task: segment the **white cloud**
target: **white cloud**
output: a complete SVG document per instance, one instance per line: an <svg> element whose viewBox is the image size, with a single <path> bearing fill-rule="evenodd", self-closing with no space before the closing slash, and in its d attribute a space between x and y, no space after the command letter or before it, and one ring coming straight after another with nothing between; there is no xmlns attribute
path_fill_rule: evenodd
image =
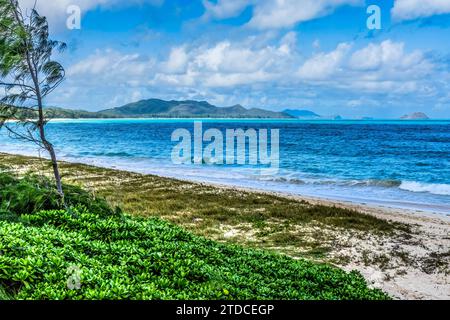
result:
<svg viewBox="0 0 450 320"><path fill-rule="evenodd" d="M168 61L164 62L155 78L158 83L164 82L173 85L188 86L196 84L205 87L227 87L264 82L277 78L291 67L292 59L295 59L296 54L295 50L296 36L295 32L290 32L280 39L278 45L261 45L258 39L253 38L254 41L233 43L227 40L211 45L192 47L188 50L183 49L183 53L175 53L180 49L173 49ZM173 71L169 65L178 63L174 61L183 60L181 64L185 72L181 74ZM174 58L181 55L183 59Z"/></svg>
<svg viewBox="0 0 450 320"><path fill-rule="evenodd" d="M249 6L253 6L253 15L251 20L248 25L254 28L261 29L267 29L288 28L302 22L308 21L325 16L332 13L337 8L344 5L361 6L365 4L365 0L220 0L213 2L210 0L202 0L206 11L206 16L218 19L224 19L234 17L240 14ZM450 0L394 0L394 6L391 12L393 19L398 21L409 20L437 15L450 13Z"/></svg>
<svg viewBox="0 0 450 320"><path fill-rule="evenodd" d="M426 17L432 16L434 15L450 13L450 0L395 0L394 6L391 12L393 18L398 21L409 20Z"/></svg>
<svg viewBox="0 0 450 320"><path fill-rule="evenodd" d="M144 3L149 3L157 6L162 4L165 0L129 0L125 1L117 0L36 0L19 0L19 3L24 12L32 8L36 5L36 8L40 14L47 17L50 27L52 30L64 28L67 19L69 15L67 12L67 8L72 5L78 6L81 10L82 15L88 11L96 8L100 6L102 7L123 6Z"/></svg>
<svg viewBox="0 0 450 320"><path fill-rule="evenodd" d="M67 68L67 80L60 90L67 95L53 97L52 103L62 105L64 100L74 100L82 106L87 104L97 109L115 106L138 99L152 97L163 97L167 99L188 99L207 100L221 105L254 101L243 98L240 92L245 87L252 87L246 94L260 97L264 95L265 87L289 73L294 65L298 65L300 56L296 51L296 33L289 32L275 43L271 38L266 44L260 37L250 37L238 43L226 40L211 44L198 45L186 44L172 48L168 56L160 60L136 53L125 53L110 49L102 49L97 51ZM91 96L101 102L101 106L92 106Z"/></svg>
<svg viewBox="0 0 450 320"><path fill-rule="evenodd" d="M215 4L209 0L203 0L203 4L206 10L206 17L212 17L218 19L225 19L237 16L247 7L255 1L249 0L218 0Z"/></svg>
<svg viewBox="0 0 450 320"><path fill-rule="evenodd" d="M366 47L352 51L353 44L341 43L331 52L319 52L304 60L296 49L296 34L288 33L276 44L262 46L255 40L258 45L252 46L251 43L222 41L210 46L190 47L186 45L173 48L167 60L159 61L141 54L124 54L110 49L98 51L69 68L67 74L69 81L74 79L85 86L103 83L113 86L127 86L135 88L170 86L176 88L208 89L206 88L228 89L246 85L254 87L275 84L291 88L299 87L303 83L317 85L323 87L372 92L405 94L413 92L424 95L434 94L433 84L429 83L430 75L436 72L436 66L420 51L407 52L403 43L387 40L380 43L370 43Z"/></svg>
<svg viewBox="0 0 450 320"><path fill-rule="evenodd" d="M300 68L298 72L298 76L303 79L310 80L323 80L328 79L335 74L341 69L344 59L352 46L346 43L341 43L334 51L327 53L320 53L314 56L305 62Z"/></svg>
<svg viewBox="0 0 450 320"><path fill-rule="evenodd" d="M350 61L351 68L358 70L374 70L383 67L388 67L393 70L406 70L417 69L424 60L423 54L419 51L415 51L407 55L404 50L404 43L397 43L387 40L379 44L370 44L366 47L354 53L353 54Z"/></svg>
<svg viewBox="0 0 450 320"><path fill-rule="evenodd" d="M314 83L330 87L352 90L359 90L377 93L396 93L401 94L414 92L420 94L426 95L430 93L429 77L436 69L433 63L427 59L421 51L406 52L404 43L394 42L389 39L380 43L371 43L365 47L355 51L351 51L351 45L344 43L339 44L336 49L330 52L317 53L307 60L299 69L297 75L300 79L309 83Z"/></svg>
<svg viewBox="0 0 450 320"><path fill-rule="evenodd" d="M407 80L423 78L433 71L433 64L427 60L422 52L418 50L409 53L405 52L404 43L400 42L394 42L389 39L378 44L371 43L366 47L353 53L349 62L349 67L353 70L364 71L368 75L377 76L384 79L397 80L402 79Z"/></svg>
<svg viewBox="0 0 450 320"><path fill-rule="evenodd" d="M188 60L188 56L186 52L184 47L174 47L176 48L172 48L171 52L170 52L168 60L162 65L163 72L170 73L170 74L183 73L186 71L186 68Z"/></svg>
<svg viewBox="0 0 450 320"><path fill-rule="evenodd" d="M364 2L360 0L277 0L259 1L254 10L254 14L252 19L249 24L251 26L260 29L293 27L296 23L312 20L326 15L332 12L338 7L344 5L358 5Z"/></svg>
<svg viewBox="0 0 450 320"><path fill-rule="evenodd" d="M110 49L101 49L72 65L67 68L66 80L59 89L60 94L52 95L50 105L67 105L67 101L72 101L71 107L93 109L98 110L116 106L149 97L151 95L146 89L150 87L149 83L156 71L158 65L155 59L138 53L124 53Z"/></svg>
<svg viewBox="0 0 450 320"><path fill-rule="evenodd" d="M292 31L291 31L282 37L281 42L280 51L284 52L285 54L289 54L292 52L293 48L295 48L297 44L297 33Z"/></svg>
<svg viewBox="0 0 450 320"><path fill-rule="evenodd" d="M253 73L268 68L274 61L275 56L284 54L286 50L273 47L267 47L260 50L253 50L250 48L244 48L234 45L231 42L225 41L219 43L213 47L207 49L203 52L199 52L194 59L191 67L208 72L231 73Z"/></svg>
<svg viewBox="0 0 450 320"><path fill-rule="evenodd" d="M107 81L108 84L119 83L133 85L141 83L141 78L145 79L147 75L152 73L155 67L155 61L136 53L132 54L123 54L110 49L98 50L93 54L75 64L68 68L67 75L68 78L81 77L88 83L92 78L94 82Z"/></svg>
<svg viewBox="0 0 450 320"><path fill-rule="evenodd" d="M233 17L239 15L246 7L253 6L253 16L249 24L250 27L261 29L271 29L291 27L298 23L315 19L324 16L333 12L337 7L345 5L360 5L365 2L362 0L220 0L213 4L210 0L204 0L204 4L206 11L206 16L211 16L217 19L223 19Z"/></svg>
<svg viewBox="0 0 450 320"><path fill-rule="evenodd" d="M265 106L269 108L298 107L309 105L324 104L363 108L373 106L366 100L376 101L378 96L383 95L391 100L400 101L402 97L414 97L414 102L430 100L438 103L438 98L448 89L441 86L450 77L443 67L430 60L423 52L416 50L409 51L403 43L389 40L378 43L371 43L362 48L355 48L356 44L340 43L333 51L315 52L306 59L297 49L295 33L287 33L276 41L271 38L265 43L261 38L249 37L241 41L226 40L211 44L195 45L186 43L172 48L167 57L159 60L142 54L120 52L108 49L98 51L68 68L66 85L70 88L70 99L89 104L91 97L103 102L101 107L110 107L145 98L158 97L169 99L187 99L206 100L222 105L241 103L247 106ZM448 99L441 104L448 105ZM362 96L368 99L359 101Z"/></svg>

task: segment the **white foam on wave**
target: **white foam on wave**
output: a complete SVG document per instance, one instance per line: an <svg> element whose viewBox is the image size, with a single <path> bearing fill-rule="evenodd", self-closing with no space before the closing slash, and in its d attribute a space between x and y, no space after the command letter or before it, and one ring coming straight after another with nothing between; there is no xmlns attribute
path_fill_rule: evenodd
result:
<svg viewBox="0 0 450 320"><path fill-rule="evenodd" d="M446 184L421 183L413 181L403 181L399 187L400 189L412 192L425 193L429 193L437 195L450 195L450 185Z"/></svg>

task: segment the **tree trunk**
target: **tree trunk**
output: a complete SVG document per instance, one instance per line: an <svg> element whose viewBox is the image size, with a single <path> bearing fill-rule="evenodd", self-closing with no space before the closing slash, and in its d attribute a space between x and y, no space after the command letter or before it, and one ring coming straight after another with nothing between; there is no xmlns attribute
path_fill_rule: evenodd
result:
<svg viewBox="0 0 450 320"><path fill-rule="evenodd" d="M42 99L41 101L39 90L38 90L38 103L39 107L38 112L39 116L38 127L41 141L44 147L48 152L50 156L52 164L55 181L57 190L60 195L62 200L65 205L64 198L64 193L62 187L61 177L55 151L53 145L47 140L45 132L44 121L44 116L42 104Z"/></svg>
<svg viewBox="0 0 450 320"><path fill-rule="evenodd" d="M39 116L38 127L41 141L44 147L48 152L50 156L52 164L55 181L57 190L60 195L62 200L65 206L64 195L60 173L56 155L53 145L47 140L45 132L44 121L44 116L42 104L40 97L39 90L38 91L38 103L39 107L38 112Z"/></svg>
<svg viewBox="0 0 450 320"><path fill-rule="evenodd" d="M64 193L62 188L61 175L60 177L59 167L54 149L52 144L47 142L46 147L50 155L55 179L57 190L63 200L64 200Z"/></svg>

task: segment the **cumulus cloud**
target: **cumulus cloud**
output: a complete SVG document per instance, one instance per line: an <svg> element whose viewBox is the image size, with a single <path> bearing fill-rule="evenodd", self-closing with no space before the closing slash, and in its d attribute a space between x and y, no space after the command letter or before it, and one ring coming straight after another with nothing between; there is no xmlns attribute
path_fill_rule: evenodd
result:
<svg viewBox="0 0 450 320"><path fill-rule="evenodd" d="M67 68L67 79L61 91L66 100L74 99L82 104L89 103L89 96L104 100L103 107L109 107L132 101L135 97L163 97L176 99L185 98L207 100L220 104L235 103L245 103L246 99L239 93L245 86L253 89L247 90L248 94L258 95L257 100L265 97L264 88L286 75L293 65L298 65L300 57L295 47L296 33L290 32L274 43L262 43L261 39L252 37L241 42L226 40L211 44L196 46L189 44L173 47L164 58L158 59L139 53L125 53L110 49L100 49ZM55 103L59 103L63 99L59 96L55 98Z"/></svg>
<svg viewBox="0 0 450 320"><path fill-rule="evenodd" d="M370 44L366 47L353 53L353 54L350 60L350 67L354 70L358 70L370 72L376 72L380 73L382 71L384 76L396 79L406 79L426 77L433 69L432 63L426 59L422 51L416 50L410 53L406 53L404 43L400 42L394 42L387 40L379 44Z"/></svg>
<svg viewBox="0 0 450 320"><path fill-rule="evenodd" d="M394 20L400 21L407 20L411 20L419 18L429 17L434 15L450 13L450 1L446 0L396 0L393 8L391 12Z"/></svg>
<svg viewBox="0 0 450 320"><path fill-rule="evenodd" d="M319 83L325 86L349 90L385 94L406 94L429 95L434 89L430 76L438 71L436 65L425 56L423 52L417 50L410 52L406 52L404 43L386 40L380 43L371 43L365 47L357 50L350 50L350 46L345 43L341 44L333 51L326 53L319 53L307 60L298 72L299 77L305 81Z"/></svg>
<svg viewBox="0 0 450 320"><path fill-rule="evenodd" d="M424 53L418 50L407 50L404 43L390 40L370 43L363 47L358 47L352 43L340 43L332 51L316 51L306 58L296 45L297 34L288 32L277 41L272 40L265 43L260 39L250 37L240 41L225 40L210 44L199 45L185 44L173 47L164 58L159 59L136 53L124 53L109 49L98 51L68 68L67 83L71 90L63 93L75 96L77 101L94 96L103 99L105 107L115 106L141 98L156 97L171 99L188 99L207 100L220 105L239 103L249 106L265 106L272 108L280 104L289 107L296 101L312 105L329 102L331 106L339 101L350 107L368 106L367 99L360 99L360 95L384 95L393 101L413 94L417 101L429 98L433 101L449 88L439 87L449 75ZM324 91L327 98L333 92L332 101L323 100ZM442 105L448 105L448 101L444 101Z"/></svg>
<svg viewBox="0 0 450 320"><path fill-rule="evenodd" d="M81 77L87 84L91 83L90 79L96 79L92 81L99 82L105 81L109 84L119 83L120 84L137 85L144 84L139 79L144 79L153 72L156 64L155 60L137 53L129 54L125 54L109 49L105 50L98 50L93 54L73 65L68 68L67 73L68 79L72 78Z"/></svg>
<svg viewBox="0 0 450 320"><path fill-rule="evenodd" d="M341 43L334 51L327 53L319 53L308 60L301 66L298 72L298 76L303 79L310 80L324 80L328 79L338 72L342 70L343 61L350 49L352 45L345 43Z"/></svg>
<svg viewBox="0 0 450 320"><path fill-rule="evenodd" d="M405 49L405 44L402 42L394 42L390 40L386 40L378 44L369 44L368 46L353 53L350 59L349 65L352 70L364 71L368 74L376 75L381 79L398 80L417 79L426 78L430 73L434 71L434 66L432 62L427 59L422 51L416 50L408 53Z"/></svg>
<svg viewBox="0 0 450 320"><path fill-rule="evenodd" d="M76 105L69 105L72 107L92 109L98 110L116 106L148 97L152 94L147 91L150 86L149 82L159 64L154 58L138 53L124 53L111 49L99 49L92 54L72 65L67 68L66 80L58 90L59 94L51 96L50 105L66 105L67 101L75 101Z"/></svg>
<svg viewBox="0 0 450 320"><path fill-rule="evenodd" d="M258 45L246 44L239 42L234 43L228 40L222 41L212 45L207 45L196 48L192 48L188 51L178 52L181 49L173 49L168 60L162 64L156 77L159 82L166 82L172 85L183 85L181 86L196 84L200 86L211 87L228 87L239 85L263 82L274 79L284 72L295 57L295 47L296 37L295 33L291 32L284 35L277 45L268 45L262 46ZM173 63L182 68L186 71L182 74L174 72Z"/></svg>
<svg viewBox="0 0 450 320"><path fill-rule="evenodd" d="M404 43L387 40L380 43L370 43L365 47L358 50L351 50L351 45L346 43L340 43L334 51L318 53L304 62L297 74L300 79L312 83L317 83L331 87L382 93L399 93L403 94L413 92L425 94L429 93L430 87L428 83L429 77L436 70L436 66L420 51L406 52Z"/></svg>
<svg viewBox="0 0 450 320"><path fill-rule="evenodd" d="M175 47L173 48L172 48L167 61L162 64L162 67L165 72L172 74L180 73L184 73L186 70L188 60L188 56L184 47Z"/></svg>

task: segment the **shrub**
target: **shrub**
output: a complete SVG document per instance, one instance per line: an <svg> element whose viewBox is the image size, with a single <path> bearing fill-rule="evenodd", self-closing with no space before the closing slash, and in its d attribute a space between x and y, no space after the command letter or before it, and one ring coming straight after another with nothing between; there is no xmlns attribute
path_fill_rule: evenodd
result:
<svg viewBox="0 0 450 320"><path fill-rule="evenodd" d="M65 194L65 201L62 201L57 192L52 181L42 176L28 175L20 179L16 178L10 174L0 172L0 220L6 217L11 220L14 215L20 215L24 213L32 214L44 210L54 210L63 209L67 206L83 205L92 212L107 217L121 212L112 210L104 199L94 197L92 194L76 186L68 185L63 186Z"/></svg>

